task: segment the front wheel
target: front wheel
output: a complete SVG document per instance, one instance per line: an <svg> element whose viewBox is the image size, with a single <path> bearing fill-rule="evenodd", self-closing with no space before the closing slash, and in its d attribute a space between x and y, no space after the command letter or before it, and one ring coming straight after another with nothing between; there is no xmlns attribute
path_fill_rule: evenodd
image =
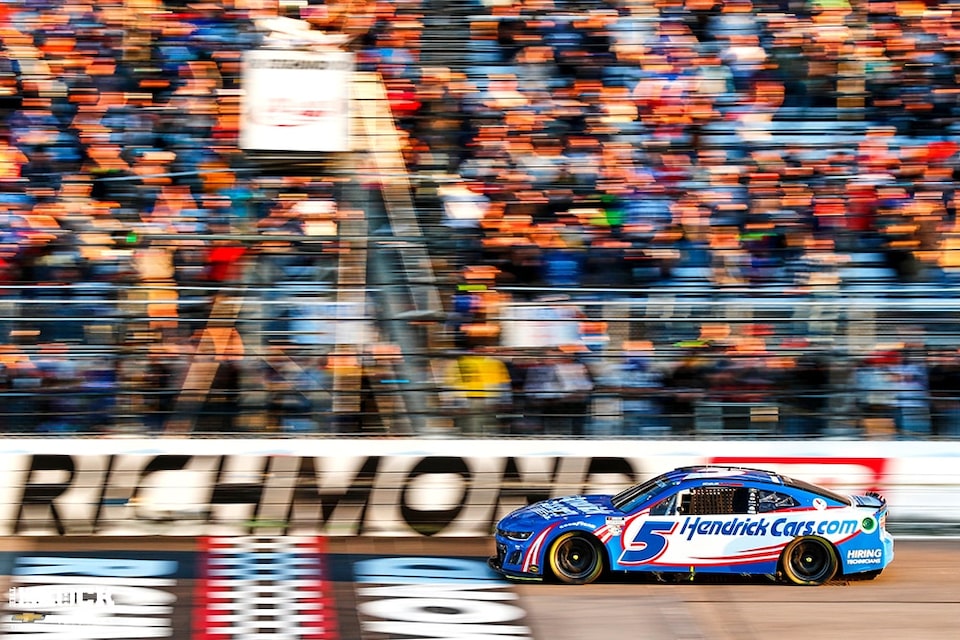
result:
<svg viewBox="0 0 960 640"><path fill-rule="evenodd" d="M830 580L836 574L839 563L836 552L832 544L824 539L816 537L804 537L796 539L786 546L782 555L782 568L787 579L792 583L798 585L820 585Z"/></svg>
<svg viewBox="0 0 960 640"><path fill-rule="evenodd" d="M548 553L548 563L553 574L559 581L569 584L586 584L594 581L601 574L603 567L602 553L598 544L586 536L576 532L568 532L558 537L552 544Z"/></svg>

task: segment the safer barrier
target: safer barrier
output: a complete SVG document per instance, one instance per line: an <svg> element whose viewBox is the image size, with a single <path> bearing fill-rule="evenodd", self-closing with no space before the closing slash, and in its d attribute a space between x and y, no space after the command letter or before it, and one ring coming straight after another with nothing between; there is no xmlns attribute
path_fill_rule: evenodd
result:
<svg viewBox="0 0 960 640"><path fill-rule="evenodd" d="M363 536L481 536L489 534L498 518L517 507L547 497L575 493L611 492L679 465L711 463L767 468L846 492L881 491L890 503L890 530L960 526L960 442L852 441L783 441L369 440L181 440L25 439L5 441L0 449L0 535L214 535L299 533Z"/></svg>

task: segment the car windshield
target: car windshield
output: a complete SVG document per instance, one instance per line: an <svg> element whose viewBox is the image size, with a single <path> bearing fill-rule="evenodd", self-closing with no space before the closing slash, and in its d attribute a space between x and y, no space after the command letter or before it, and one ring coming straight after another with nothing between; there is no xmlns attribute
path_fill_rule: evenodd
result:
<svg viewBox="0 0 960 640"><path fill-rule="evenodd" d="M646 482L634 485L620 492L612 497L612 503L615 508L621 511L627 511L645 502L654 496L659 494L665 490L676 486L680 483L680 479L670 479L663 476L658 476Z"/></svg>

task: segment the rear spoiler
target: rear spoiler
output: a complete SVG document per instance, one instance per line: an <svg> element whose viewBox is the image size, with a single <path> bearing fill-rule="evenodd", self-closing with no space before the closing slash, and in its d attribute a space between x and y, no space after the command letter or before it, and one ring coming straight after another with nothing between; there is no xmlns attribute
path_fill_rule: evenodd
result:
<svg viewBox="0 0 960 640"><path fill-rule="evenodd" d="M857 506L877 508L886 505L886 500L879 492L873 491L869 491L864 495L856 495L852 496Z"/></svg>

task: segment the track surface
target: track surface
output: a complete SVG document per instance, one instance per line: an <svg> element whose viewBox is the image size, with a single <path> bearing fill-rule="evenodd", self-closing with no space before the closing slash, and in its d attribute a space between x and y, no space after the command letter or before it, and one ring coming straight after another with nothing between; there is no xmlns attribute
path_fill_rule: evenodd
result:
<svg viewBox="0 0 960 640"><path fill-rule="evenodd" d="M802 640L818 638L924 640L960 638L960 541L947 539L898 539L894 563L876 580L834 584L810 588L784 586L764 580L700 580L690 583L662 584L647 579L623 578L587 586L527 583L502 585L502 596L491 596L502 610L519 606L526 614L512 623L521 625L492 634L510 640L580 640L592 637L626 637L641 640ZM455 558L478 562L491 552L490 541L467 539L357 539L331 538L325 542L331 569L330 596L336 601L337 637L344 639L376 640L417 637L381 632L363 621L364 584L355 583L351 569L364 560L384 558ZM78 539L77 538L0 538L0 549L8 560L4 573L9 573L16 554L74 555L78 552L104 557L177 552L188 558L198 549L196 540L181 538ZM196 637L189 607L173 615L182 619L172 626L176 640ZM194 602L196 580L184 575L175 588L182 602ZM443 608L423 605L424 620L443 616ZM3 577L1 586L6 590L10 578ZM405 589L420 589L422 585L406 584ZM419 602L426 603L429 596L421 594Z"/></svg>

